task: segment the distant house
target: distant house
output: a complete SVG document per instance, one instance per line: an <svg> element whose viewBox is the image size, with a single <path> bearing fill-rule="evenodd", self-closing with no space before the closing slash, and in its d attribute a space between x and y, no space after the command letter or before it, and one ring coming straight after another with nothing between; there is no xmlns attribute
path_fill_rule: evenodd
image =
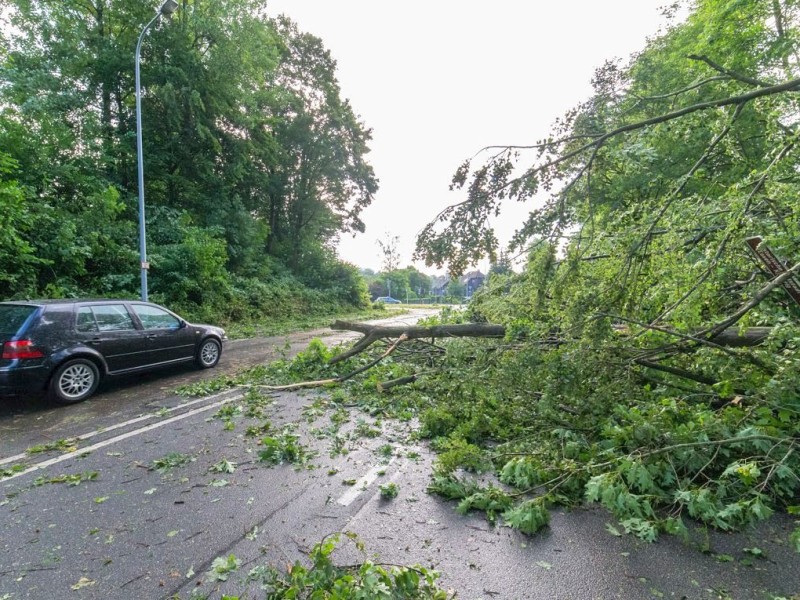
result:
<svg viewBox="0 0 800 600"><path fill-rule="evenodd" d="M466 298L470 298L474 293L478 289L485 283L486 276L479 271L472 271L458 278L458 282L463 288L463 293ZM448 295L448 289L451 283L451 279L446 276L434 276L432 279L432 295L435 297L443 297ZM453 293L460 296L462 292L458 291Z"/></svg>
<svg viewBox="0 0 800 600"><path fill-rule="evenodd" d="M484 284L486 277L481 271L472 271L462 276L459 280L465 287L465 297L469 298Z"/></svg>
<svg viewBox="0 0 800 600"><path fill-rule="evenodd" d="M449 278L446 276L431 276L431 292L432 296L437 297L441 297L447 295L447 289L449 282Z"/></svg>

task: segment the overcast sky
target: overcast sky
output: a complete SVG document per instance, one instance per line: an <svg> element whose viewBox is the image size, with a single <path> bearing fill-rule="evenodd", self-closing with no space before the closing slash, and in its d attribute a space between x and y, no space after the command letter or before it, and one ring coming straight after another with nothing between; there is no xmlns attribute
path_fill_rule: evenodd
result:
<svg viewBox="0 0 800 600"><path fill-rule="evenodd" d="M456 166L487 145L531 143L545 136L554 120L591 94L590 77L606 59L631 56L666 23L659 9L666 0L562 0L558 2L539 0L405 0L401 2L371 0L270 0L271 15L286 14L304 30L321 38L338 64L337 75L344 97L349 98L357 114L374 133L368 158L380 181L380 190L363 216L368 230L354 239L345 235L338 249L343 259L378 271L382 263L376 241L388 232L399 237L402 266L410 264L417 233L446 206L462 200L460 193L447 190ZM498 227L501 239L507 239L521 221L524 207L513 205Z"/></svg>

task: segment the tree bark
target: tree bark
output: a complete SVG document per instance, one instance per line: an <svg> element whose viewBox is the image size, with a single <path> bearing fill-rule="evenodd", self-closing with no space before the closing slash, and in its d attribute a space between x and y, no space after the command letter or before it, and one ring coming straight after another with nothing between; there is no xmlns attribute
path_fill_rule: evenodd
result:
<svg viewBox="0 0 800 600"><path fill-rule="evenodd" d="M394 379L384 382L377 383L377 388L379 392L383 392L394 387L409 384L415 382L417 379L417 375L416 374L407 376Z"/></svg>
<svg viewBox="0 0 800 600"><path fill-rule="evenodd" d="M380 339L404 336L409 340L416 339L458 337L505 337L505 329L504 325L475 323L450 325L441 325L429 327L406 326L402 325L386 327L368 325L363 323L348 322L336 320L330 327L335 330L347 330L359 332L364 335L351 349L330 359L330 364L334 364L361 352Z"/></svg>
<svg viewBox="0 0 800 600"><path fill-rule="evenodd" d="M721 346L732 347L750 347L755 346L761 343L767 338L771 331L771 327L750 327L741 332L736 328L728 328L718 335L710 339L710 341Z"/></svg>

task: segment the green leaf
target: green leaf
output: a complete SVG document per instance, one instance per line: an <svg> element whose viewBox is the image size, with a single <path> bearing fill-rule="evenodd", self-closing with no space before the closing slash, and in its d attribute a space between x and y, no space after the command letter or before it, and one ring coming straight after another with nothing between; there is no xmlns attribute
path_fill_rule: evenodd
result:
<svg viewBox="0 0 800 600"><path fill-rule="evenodd" d="M644 540L649 542L653 542L657 539L658 533L656 525L651 521L645 519L635 518L631 518L621 521L621 524L627 533L631 533Z"/></svg>
<svg viewBox="0 0 800 600"><path fill-rule="evenodd" d="M235 472L237 466L235 462L228 461L227 459L223 459L223 460L210 467L209 471L217 473L226 473L231 474Z"/></svg>
<svg viewBox="0 0 800 600"><path fill-rule="evenodd" d="M530 500L508 509L502 515L503 519L507 525L531 536L549 523L550 515L543 498L538 498Z"/></svg>
<svg viewBox="0 0 800 600"><path fill-rule="evenodd" d="M77 583L71 586L71 589L75 591L88 587L95 585L96 581L89 579L85 577L81 577Z"/></svg>
<svg viewBox="0 0 800 600"><path fill-rule="evenodd" d="M211 569L207 575L207 579L209 582L220 581L226 581L231 573L236 571L241 565L241 560L238 559L232 554L226 557L216 557L212 563Z"/></svg>
<svg viewBox="0 0 800 600"><path fill-rule="evenodd" d="M800 553L800 527L796 527L790 535L790 542L795 551L796 552Z"/></svg>

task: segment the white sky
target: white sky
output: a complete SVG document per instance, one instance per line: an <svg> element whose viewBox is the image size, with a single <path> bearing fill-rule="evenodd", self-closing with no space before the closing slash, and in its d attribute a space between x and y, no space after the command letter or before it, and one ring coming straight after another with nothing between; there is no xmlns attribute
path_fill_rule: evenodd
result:
<svg viewBox="0 0 800 600"><path fill-rule="evenodd" d="M643 47L647 37L655 35L666 21L659 10L667 0L438 0L393 2L377 0L270 0L269 14L286 14L304 30L321 38L338 64L337 76L344 96L350 99L356 113L373 132L369 159L381 184L373 204L362 214L368 230L358 237L344 236L338 249L342 259L378 271L382 263L376 239L385 239L386 232L400 237L401 265L410 264L417 233L445 207L463 199L461 193L447 190L454 170L465 160L487 145L531 143L545 136L554 120L570 108L591 95L590 81L595 69L607 59L627 56ZM501 241L506 241L530 208L517 205L497 225ZM417 264L418 268L432 274L434 270Z"/></svg>

